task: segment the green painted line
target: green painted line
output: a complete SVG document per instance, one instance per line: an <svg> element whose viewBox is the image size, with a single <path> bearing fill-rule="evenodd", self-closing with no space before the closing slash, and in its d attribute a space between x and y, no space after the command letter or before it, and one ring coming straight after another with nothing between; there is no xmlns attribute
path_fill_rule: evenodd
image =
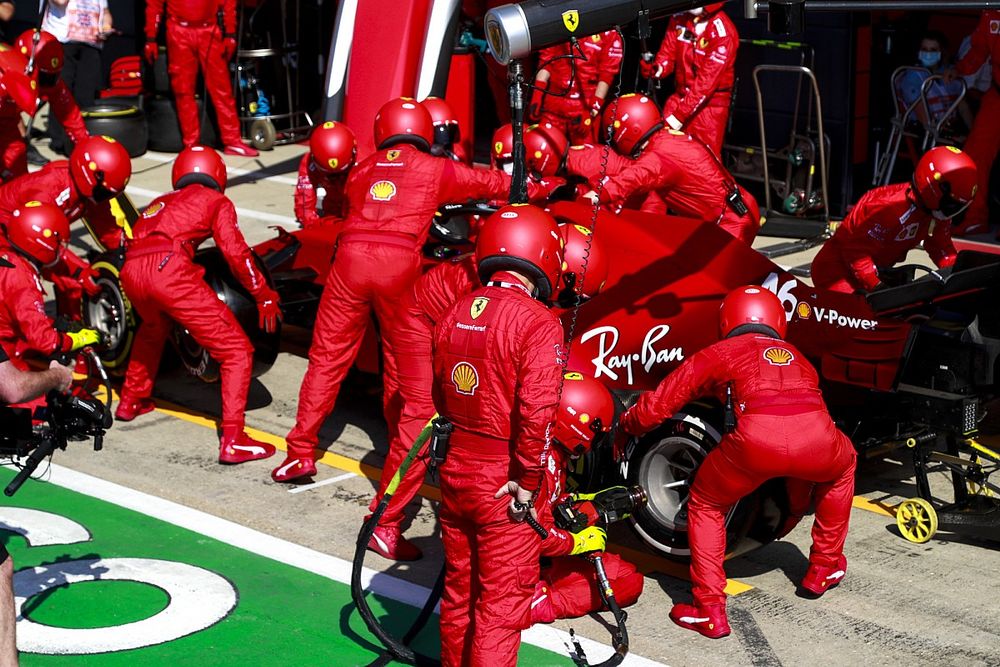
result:
<svg viewBox="0 0 1000 667"><path fill-rule="evenodd" d="M1 532L15 562L15 593L25 598L18 626L19 647L37 630L44 635L31 652L22 652L23 666L212 665L367 665L377 658L381 649L357 615L346 583L231 545L241 540L253 545L254 531L163 501L161 512L192 513L193 521L233 526L235 537L223 541L128 508L53 484L30 481L12 498L0 505ZM182 636L146 646L89 654L52 655L38 651L78 650L84 636L106 642L135 641L143 622L155 636L215 608L223 609L222 617ZM391 599L392 595L369 595L374 612L394 634L401 635L416 614L415 607ZM526 665L571 665L569 658L523 642L519 662ZM272 552L282 544L287 545L289 560L312 558L342 561L257 533ZM440 652L436 623L433 619L414 645L418 651L435 656ZM38 545L47 529L49 542L69 533L70 521L86 529L83 541ZM70 477L111 489L129 490L53 465L53 480ZM64 518L62 529L46 515L19 516L15 508L26 508ZM198 602L172 621L165 617L187 597ZM408 583L379 574L381 587L416 588ZM170 578L170 568L181 571L172 584L161 584L156 577ZM26 524L27 538L9 529L19 521ZM14 473L0 468L0 485L5 485ZM40 568L41 576L32 578L32 568ZM185 593L184 585L199 587ZM202 572L197 578L183 573ZM30 579L29 593L22 590Z"/></svg>

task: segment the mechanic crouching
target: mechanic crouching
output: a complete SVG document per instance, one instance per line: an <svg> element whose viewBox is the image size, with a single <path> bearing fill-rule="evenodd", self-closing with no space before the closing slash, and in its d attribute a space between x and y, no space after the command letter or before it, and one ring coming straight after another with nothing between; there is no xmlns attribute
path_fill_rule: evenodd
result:
<svg viewBox="0 0 1000 667"><path fill-rule="evenodd" d="M905 258L908 252L921 243L937 266L943 268L952 266L958 254L952 241L952 219L968 207L977 194L977 167L968 155L954 147L940 146L930 150L919 160L911 182L887 185L867 192L858 202L832 237L823 246L812 262L811 275L815 287L845 293L873 291L881 286L880 267L889 267Z"/></svg>
<svg viewBox="0 0 1000 667"><path fill-rule="evenodd" d="M454 426L440 471L442 504L440 517L446 564L440 619L443 666L516 665L521 630L531 625L531 602L539 579L540 536L524 521L529 512L536 517L536 498L542 482L549 444L548 436L555 417L564 358L563 331L557 317L545 306L559 281L563 257L556 221L539 207L514 205L499 209L481 226L476 249L478 273L485 286L458 300L435 329L434 376L434 401L439 413ZM443 454L437 446L436 459Z"/></svg>
<svg viewBox="0 0 1000 667"><path fill-rule="evenodd" d="M155 408L150 398L164 344L175 322L182 325L221 365L222 414L219 463L233 464L270 457L276 451L272 445L252 439L244 430L246 400L251 378L253 347L235 317L204 280L204 269L192 261L197 246L212 237L232 272L257 303L260 328L273 333L282 317L278 296L267 283L237 225L235 206L224 194L227 179L225 162L214 150L200 145L184 149L177 157L172 170L173 191L155 199L143 212L133 228L133 238L126 244L126 260L121 272L122 287L143 320L136 335L115 418L127 422Z"/></svg>
<svg viewBox="0 0 1000 667"><path fill-rule="evenodd" d="M345 187L349 171L354 165L357 148L354 134L345 124L332 121L327 121L314 129L310 136L309 149L301 158L294 196L294 210L297 221L304 227L320 226L331 223L333 218L343 218L348 210ZM322 204L318 206L317 188L322 188L324 192Z"/></svg>
<svg viewBox="0 0 1000 667"><path fill-rule="evenodd" d="M688 518L694 604L675 604L669 615L674 623L713 639L731 634L726 612L724 559L726 542L725 517L735 503L772 478L786 477L802 481L788 486L792 508L808 507L810 498L816 503L808 570L800 586L817 597L842 581L848 564L843 553L853 498L856 453L850 441L832 422L819 389L817 373L800 351L783 340L787 326L785 310L775 295L761 287L749 286L734 290L724 299L720 311L720 333L723 339L689 357L652 392L644 394L621 418L620 424L626 433L642 436L696 398L712 395L721 399L735 423L700 465L689 495Z"/></svg>

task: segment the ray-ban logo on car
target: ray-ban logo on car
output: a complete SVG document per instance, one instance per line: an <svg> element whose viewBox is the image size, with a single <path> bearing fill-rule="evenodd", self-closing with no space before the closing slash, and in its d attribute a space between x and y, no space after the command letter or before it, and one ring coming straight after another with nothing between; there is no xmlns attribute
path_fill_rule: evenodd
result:
<svg viewBox="0 0 1000 667"><path fill-rule="evenodd" d="M593 338L597 339L598 355L591 359L595 369L594 377L599 379L604 375L614 381L619 380L619 372L625 371L627 384L633 384L635 379L633 364L639 364L645 373L650 373L654 365L681 361L685 358L683 348L679 346L659 346L660 341L669 334L671 327L664 324L651 327L644 336L640 351L617 350L620 337L619 329L612 326L603 326L592 329L581 335L580 342L585 343Z"/></svg>
<svg viewBox="0 0 1000 667"><path fill-rule="evenodd" d="M795 357L792 352L784 348L778 347L769 347L764 351L763 356L771 365L778 366L789 366Z"/></svg>

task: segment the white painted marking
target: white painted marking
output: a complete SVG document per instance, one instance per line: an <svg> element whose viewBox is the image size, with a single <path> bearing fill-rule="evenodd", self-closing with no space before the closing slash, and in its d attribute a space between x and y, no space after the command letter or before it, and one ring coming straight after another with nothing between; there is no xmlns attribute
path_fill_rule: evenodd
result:
<svg viewBox="0 0 1000 667"><path fill-rule="evenodd" d="M74 544L91 540L91 535L85 527L65 517L48 512L25 508L0 506L0 529L16 533L22 535L30 547Z"/></svg>
<svg viewBox="0 0 1000 667"><path fill-rule="evenodd" d="M281 184L292 185L296 185L297 179L289 176L273 175L266 175L262 170L253 170L229 166L227 163L227 173L230 175L240 176L256 174L261 174L254 180L261 181L267 181ZM147 159L154 162L163 163L170 163L177 159L176 155L166 154L153 151L148 151L137 159ZM297 159L302 157L298 154Z"/></svg>
<svg viewBox="0 0 1000 667"><path fill-rule="evenodd" d="M337 483L353 477L357 477L357 474L348 472L335 477L310 484L304 485L289 489L289 493L295 494L315 489L320 487Z"/></svg>
<svg viewBox="0 0 1000 667"><path fill-rule="evenodd" d="M236 211L239 217L250 218L267 222L271 222L289 226L293 229L298 229L299 225L293 217L253 210L240 207L236 207ZM127 189L128 195L138 195L145 198L149 201L166 193L130 185Z"/></svg>
<svg viewBox="0 0 1000 667"><path fill-rule="evenodd" d="M265 557L296 567L350 586L352 563L343 559L315 551L215 516L160 498L57 465L52 463L50 482L58 485L147 515ZM362 585L370 592L418 608L422 607L430 593L429 589L365 567L361 576ZM521 633L523 642L563 655L570 640L568 633L545 625L537 625ZM608 655L611 649L605 644L577 636L587 654L595 656ZM666 667L660 663L630 653L621 664L637 667Z"/></svg>
<svg viewBox="0 0 1000 667"><path fill-rule="evenodd" d="M13 579L17 625L17 642L19 651L44 654L90 654L123 651L164 643L201 631L224 619L237 604L237 593L230 582L218 574L189 564L156 559L136 558L97 558L58 562L16 572ZM23 607L28 600L50 589L84 582L109 580L144 583L162 589L169 597L169 604L158 613L142 620L115 626L95 628L67 628L44 625L24 616Z"/></svg>

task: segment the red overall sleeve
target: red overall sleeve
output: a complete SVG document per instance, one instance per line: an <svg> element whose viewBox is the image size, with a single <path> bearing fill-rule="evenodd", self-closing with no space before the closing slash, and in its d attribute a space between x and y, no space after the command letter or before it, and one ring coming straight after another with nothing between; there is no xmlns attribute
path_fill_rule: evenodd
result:
<svg viewBox="0 0 1000 667"><path fill-rule="evenodd" d="M638 193L647 193L654 190L669 189L679 182L683 175L681 168L673 161L652 150L647 150L629 166L618 173L605 184L605 193L608 203L613 207L622 205L628 198Z"/></svg>
<svg viewBox="0 0 1000 667"><path fill-rule="evenodd" d="M668 26L667 30L660 47L653 62L661 68L658 78L664 78L670 75L674 70L676 65L680 26L672 20Z"/></svg>
<svg viewBox="0 0 1000 667"><path fill-rule="evenodd" d="M222 253L233 274L254 298L257 302L270 291L264 276L259 269L254 256L238 227L235 206L228 198L219 198L213 224L212 234L217 246Z"/></svg>
<svg viewBox="0 0 1000 667"><path fill-rule="evenodd" d="M935 221L935 227L933 232L926 240L924 244L924 248L928 253L932 261L940 268L945 268L954 265L957 257L957 251L951 237L951 222Z"/></svg>
<svg viewBox="0 0 1000 667"><path fill-rule="evenodd" d="M219 7L223 13L223 26L224 34L228 36L234 36L236 33L236 0L219 0Z"/></svg>
<svg viewBox="0 0 1000 667"><path fill-rule="evenodd" d="M550 437L550 429L555 419L562 368L559 357L563 342L563 330L553 317L534 322L525 322L521 339L522 354L519 365L516 391L518 423L515 454L519 470L519 486L530 491L536 491L541 485Z"/></svg>
<svg viewBox="0 0 1000 667"><path fill-rule="evenodd" d="M621 39L616 31L609 31L605 34L604 47L601 51L601 61L597 70L598 76L598 83L602 82L610 86L613 84L615 78L618 74L623 56L623 48Z"/></svg>
<svg viewBox="0 0 1000 667"><path fill-rule="evenodd" d="M869 237L868 232L877 223L883 207L876 197L868 193L862 198L849 215L859 221L852 234L847 235L840 243L841 256L850 267L853 274L866 290L873 290L880 281L873 255L872 245L880 242Z"/></svg>
<svg viewBox="0 0 1000 667"><path fill-rule="evenodd" d="M506 198L510 189L510 177L501 171L494 169L477 169L448 159L443 166L439 188L439 203L459 202L469 199L495 199Z"/></svg>
<svg viewBox="0 0 1000 667"><path fill-rule="evenodd" d="M145 33L147 41L155 41L162 20L164 7L166 0L146 0L145 17Z"/></svg>
<svg viewBox="0 0 1000 667"><path fill-rule="evenodd" d="M683 407L694 399L715 393L715 388L731 379L729 370L711 346L696 353L683 362L677 369L664 378L653 392L647 392L640 397L636 404L622 415L620 425L628 434L641 435L657 427Z"/></svg>
<svg viewBox="0 0 1000 667"><path fill-rule="evenodd" d="M571 147L567 154L566 165L567 175L580 177L586 179L591 188L595 190L602 172L602 161L606 152L606 165L604 176L615 176L632 164L632 160L619 154L609 147L599 146L586 145Z"/></svg>
<svg viewBox="0 0 1000 667"><path fill-rule="evenodd" d="M294 211L296 219L305 226L315 224L319 218L317 211L317 197L314 185L310 177L309 168L311 161L311 153L307 152L300 162L294 196Z"/></svg>
<svg viewBox="0 0 1000 667"><path fill-rule="evenodd" d="M991 57L990 32L990 12L984 11L981 15L980 19L970 38L970 47L964 57L954 64L958 73L964 76L972 75Z"/></svg>
<svg viewBox="0 0 1000 667"><path fill-rule="evenodd" d="M79 108L71 91L63 80L59 79L53 87L49 89L47 97L53 112L63 126L74 143L79 143L90 136L87 130Z"/></svg>
<svg viewBox="0 0 1000 667"><path fill-rule="evenodd" d="M19 327L29 347L45 355L51 355L58 351L68 350L72 343L67 336L56 331L51 320L45 313L44 307L45 295L36 275L32 275L31 270L19 269L15 279L11 280L12 293L3 295L6 301L13 304Z"/></svg>
<svg viewBox="0 0 1000 667"><path fill-rule="evenodd" d="M731 66L730 61L735 58L738 47L738 38L735 32L716 25L723 20L716 15L706 33L709 33L709 43L705 49L706 53L699 65L697 76L691 82L683 98L672 106L672 113L683 125L702 108L719 86L719 82L724 72Z"/></svg>
<svg viewBox="0 0 1000 667"><path fill-rule="evenodd" d="M566 473L565 466L559 464L558 457L554 457L557 463L554 470L547 468L544 473L545 487L545 506L538 511L539 522L548 532L548 537L542 541L542 556L551 557L570 555L573 549L574 543L572 535L566 531L556 527L553 514L554 506L564 501L567 496L562 492L566 487ZM551 497L558 492L557 498Z"/></svg>

